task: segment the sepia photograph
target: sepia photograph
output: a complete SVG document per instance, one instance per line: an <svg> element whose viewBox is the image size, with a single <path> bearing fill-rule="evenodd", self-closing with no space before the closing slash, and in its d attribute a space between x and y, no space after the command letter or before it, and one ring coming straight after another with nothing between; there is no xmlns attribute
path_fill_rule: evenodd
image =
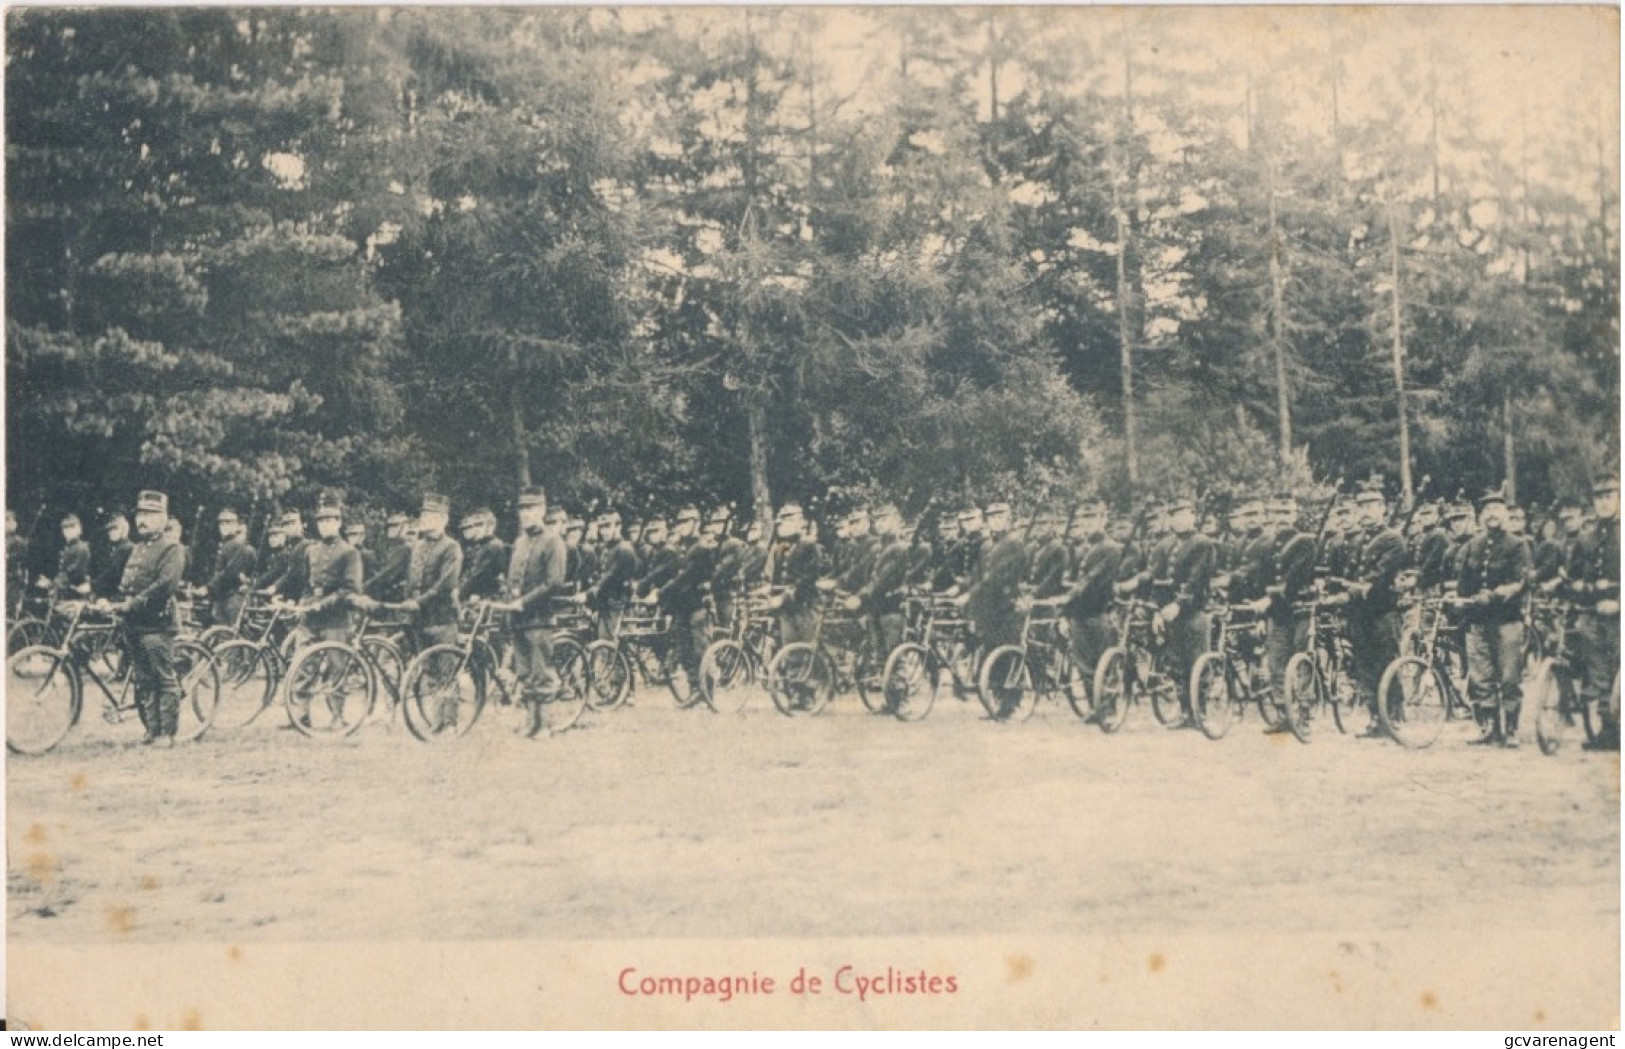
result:
<svg viewBox="0 0 1625 1049"><path fill-rule="evenodd" d="M6 1027L11 1030L923 1029L1617 1031L1620 1023L1620 18L1617 6L8 7L5 12Z"/></svg>

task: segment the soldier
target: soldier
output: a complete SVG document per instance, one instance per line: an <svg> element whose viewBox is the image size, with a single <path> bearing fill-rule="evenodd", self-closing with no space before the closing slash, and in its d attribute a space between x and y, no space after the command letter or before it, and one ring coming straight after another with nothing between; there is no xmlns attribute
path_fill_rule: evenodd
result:
<svg viewBox="0 0 1625 1049"><path fill-rule="evenodd" d="M980 574L982 560L987 542L985 532L986 526L981 508L971 505L960 511L956 518L958 538L951 550L951 585L945 589L950 593L959 594L969 587Z"/></svg>
<svg viewBox="0 0 1625 1049"><path fill-rule="evenodd" d="M872 533L872 522L868 509L860 507L852 511L845 520L846 557L842 568L835 573L839 589L850 594L856 592L866 584L878 546L878 539Z"/></svg>
<svg viewBox="0 0 1625 1049"><path fill-rule="evenodd" d="M287 543L287 534L281 518L268 522L265 535L266 549L264 555L260 560L261 567L253 582L253 589L263 594L275 593L276 583L287 573L291 551Z"/></svg>
<svg viewBox="0 0 1625 1049"><path fill-rule="evenodd" d="M1405 545L1398 532L1387 526L1387 503L1379 487L1366 485L1355 498L1362 528L1351 547L1355 552L1345 568L1349 592L1348 634L1353 652L1354 678L1370 705L1373 720L1363 734L1368 737L1381 736L1380 722L1375 719L1377 691L1383 671L1398 654L1400 623L1397 586L1399 574L1408 566Z"/></svg>
<svg viewBox="0 0 1625 1049"><path fill-rule="evenodd" d="M823 574L825 563L823 551L807 537L807 521L799 504L792 502L781 507L776 518L775 531L778 540L768 559L770 585L783 591L767 609L777 613L781 641L786 644L810 641L813 633L818 595L817 583Z"/></svg>
<svg viewBox="0 0 1625 1049"><path fill-rule="evenodd" d="M119 588L120 600L104 606L123 615L123 636L131 663L135 703L146 734L142 743L173 747L178 729L181 689L174 653L175 624L172 601L181 584L183 567L179 545L163 535L168 516L167 495L156 491L141 491L136 501L135 522L138 541L126 561Z"/></svg>
<svg viewBox="0 0 1625 1049"><path fill-rule="evenodd" d="M965 607L973 623L976 636L984 654L1001 645L1018 643L1022 630L1022 621L1017 609L1018 590L1028 574L1029 560L1024 543L1012 529L1011 512L1007 503L997 502L987 508L985 523L989 546L981 561L981 570L972 579L966 591L956 601Z"/></svg>
<svg viewBox="0 0 1625 1049"><path fill-rule="evenodd" d="M1175 541L1168 556L1166 575L1172 593L1156 615L1166 630L1166 652L1173 679L1178 685L1182 708L1189 719L1189 691L1182 685L1189 681L1195 662L1207 649L1211 634L1211 622L1206 610L1217 554L1215 541L1196 530L1195 507L1191 500L1178 500L1169 506L1168 525Z"/></svg>
<svg viewBox="0 0 1625 1049"><path fill-rule="evenodd" d="M1597 482L1593 490L1595 521L1575 548L1573 559L1567 567L1570 594L1582 610L1576 621L1576 653L1583 697L1605 707L1620 663L1619 634L1620 588L1619 481L1612 477ZM1603 720L1594 747L1614 750L1619 746L1617 710Z"/></svg>
<svg viewBox="0 0 1625 1049"><path fill-rule="evenodd" d="M303 607L298 632L304 641L348 641L353 628L352 601L362 590L360 554L341 537L343 510L336 497L329 495L319 500L315 514L317 539L302 543L294 555L302 562L296 574L303 588L297 597Z"/></svg>
<svg viewBox="0 0 1625 1049"><path fill-rule="evenodd" d="M621 619L632 594L640 568L636 552L631 542L621 536L621 518L617 511L609 510L598 519L598 534L602 545L599 574L592 587L582 596L582 600L597 613L598 637L610 640L618 635Z"/></svg>
<svg viewBox="0 0 1625 1049"><path fill-rule="evenodd" d="M1277 692L1278 702L1285 685L1285 668L1294 653L1305 650L1308 643L1308 614L1297 609L1312 598L1315 580L1316 548L1314 537L1297 529L1298 507L1295 497L1284 493L1270 502L1270 513L1274 526L1269 576L1264 587L1264 607L1269 617L1266 649L1270 678Z"/></svg>
<svg viewBox="0 0 1625 1049"><path fill-rule="evenodd" d="M269 581L261 584L261 589L288 600L298 600L306 590L308 561L306 547L310 544L304 537L302 519L296 510L288 510L280 518L280 531L285 538L286 556L281 563L282 571Z"/></svg>
<svg viewBox="0 0 1625 1049"><path fill-rule="evenodd" d="M73 600L87 597L91 591L90 566L90 548L82 537L82 525L76 514L68 513L61 519L61 531L64 544L59 554L57 571L54 578L40 577L37 582L38 586L52 588L53 596L60 600Z"/></svg>
<svg viewBox="0 0 1625 1049"><path fill-rule="evenodd" d="M224 508L217 515L220 543L216 551L212 574L206 585L206 591L211 603L211 622L220 625L235 625L244 599L243 590L254 581L257 562L255 551L247 542L242 521L232 508Z"/></svg>
<svg viewBox="0 0 1625 1049"><path fill-rule="evenodd" d="M1556 591L1561 582L1566 561L1565 528L1562 519L1572 506L1575 521L1579 520L1579 508L1577 504L1569 504L1562 507L1556 516L1550 517L1543 521L1532 553L1533 559L1532 581L1538 590L1544 592Z"/></svg>
<svg viewBox="0 0 1625 1049"><path fill-rule="evenodd" d="M380 546L376 571L367 577L365 585L367 596L378 602L396 603L404 600L405 581L410 568L412 549L415 542L415 528L408 514L395 510L386 517L384 540Z"/></svg>
<svg viewBox="0 0 1625 1049"><path fill-rule="evenodd" d="M134 547L128 536L129 527L127 519L120 513L114 513L104 522L107 544L92 554L92 593L97 597L111 599L117 595L121 584L125 565Z"/></svg>
<svg viewBox="0 0 1625 1049"><path fill-rule="evenodd" d="M1425 594L1435 592L1442 587L1447 575L1447 560L1451 545L1448 532L1441 522L1437 502L1425 501L1417 507L1411 521L1409 537L1407 541L1407 555L1416 574L1416 584L1419 592Z"/></svg>
<svg viewBox="0 0 1625 1049"><path fill-rule="evenodd" d="M1480 500L1479 511L1483 532L1469 543L1463 558L1463 571L1458 581L1457 596L1465 601L1466 646L1469 694L1486 701L1498 688L1505 717L1505 736L1498 730L1478 742L1486 743L1503 742L1508 749L1517 749L1524 633L1522 601L1532 561L1525 543L1507 529L1508 509L1499 491L1491 491Z"/></svg>
<svg viewBox="0 0 1625 1049"><path fill-rule="evenodd" d="M1461 575L1466 547L1476 530L1476 521L1472 504L1457 499L1446 511L1449 544L1444 553L1439 585L1455 583Z"/></svg>
<svg viewBox="0 0 1625 1049"><path fill-rule="evenodd" d="M1229 576L1227 599L1234 604L1250 603L1262 599L1272 571L1276 544L1275 529L1268 514L1265 500L1255 495L1246 495L1233 504L1231 518L1231 547L1226 570Z"/></svg>
<svg viewBox="0 0 1625 1049"><path fill-rule="evenodd" d="M461 532L464 540L463 565L458 591L459 600L464 603L474 600L498 600L506 593L504 576L509 560L509 551L506 544L496 534L496 516L490 509L481 507L465 514L461 522Z"/></svg>
<svg viewBox="0 0 1625 1049"><path fill-rule="evenodd" d="M183 557L183 578L189 574L192 566L191 548L185 543L183 527L179 519L171 516L166 523L164 535L179 544Z"/></svg>
<svg viewBox="0 0 1625 1049"><path fill-rule="evenodd" d="M725 631L732 630L735 606L738 596L744 589L740 574L748 548L744 540L730 533L731 509L724 506L713 509L707 518L706 527L715 533L718 541L715 572L711 581L711 589L717 629Z"/></svg>
<svg viewBox="0 0 1625 1049"><path fill-rule="evenodd" d="M367 531L365 523L358 519L345 521L341 534L343 539L354 548L361 559L363 586L371 579L377 570L377 565L373 553L366 545Z"/></svg>
<svg viewBox="0 0 1625 1049"><path fill-rule="evenodd" d="M406 579L404 604L408 612L414 613L414 634L418 650L437 644L456 644L459 615L458 588L462 573L463 552L457 541L446 533L450 517L450 502L446 496L438 493L425 493L419 518L418 539L413 548Z"/></svg>
<svg viewBox="0 0 1625 1049"><path fill-rule="evenodd" d="M645 600L657 605L671 617L669 643L674 646L679 666L686 673L690 690L698 686L701 655L708 642L705 603L706 591L716 571L718 531L711 527L695 533L691 531L698 523L698 511L688 506L678 514L678 534L673 538L678 560L677 567L667 580L651 590Z"/></svg>
<svg viewBox="0 0 1625 1049"><path fill-rule="evenodd" d="M1035 513L1031 539L1037 547L1028 581L1033 590L1033 598L1038 601L1049 601L1067 592L1072 565L1069 547L1060 534L1063 523L1062 515L1052 508L1046 507Z"/></svg>
<svg viewBox="0 0 1625 1049"><path fill-rule="evenodd" d="M643 574L637 585L637 594L642 597L663 586L675 575L681 563L681 556L677 545L685 539L689 523L681 520L684 515L680 514L676 534L669 536L666 523L662 518L652 517L645 524L644 537L648 552L642 561ZM697 512L691 520L697 519Z"/></svg>
<svg viewBox="0 0 1625 1049"><path fill-rule="evenodd" d="M896 504L886 503L876 508L870 520L877 544L863 585L847 599L845 605L848 610L859 612L864 618L877 665L883 662L889 653L901 642L903 633L902 596L910 565L910 546L901 536L902 520Z"/></svg>
<svg viewBox="0 0 1625 1049"><path fill-rule="evenodd" d="M1092 681L1094 672L1107 648L1116 642L1116 634L1109 615L1113 598L1113 585L1118 582L1125 550L1122 542L1107 535L1106 507L1096 499L1082 504L1074 515L1070 530L1087 544L1087 549L1076 573L1075 581L1063 610L1071 625L1071 650L1073 658L1087 680Z"/></svg>
<svg viewBox="0 0 1625 1049"><path fill-rule="evenodd" d="M567 549L567 582L573 590L579 591L589 585L596 575L596 565L585 543L585 523L581 518L567 517L560 527Z"/></svg>
<svg viewBox="0 0 1625 1049"><path fill-rule="evenodd" d="M957 592L958 581L957 575L960 559L959 548L964 539L959 530L957 515L943 513L936 521L936 542L929 547L929 560L922 568L921 582L928 590L938 593L948 593Z"/></svg>
<svg viewBox="0 0 1625 1049"><path fill-rule="evenodd" d="M567 555L562 536L547 525L547 503L544 489L538 487L523 488L518 495L519 534L513 545L507 574L511 609L516 613L513 626L514 664L525 703L543 702L558 692L561 683L553 664L550 604L553 597L562 595L565 585Z"/></svg>
<svg viewBox="0 0 1625 1049"><path fill-rule="evenodd" d="M745 549L741 557L741 565L739 573L741 590L746 593L767 583L764 577L769 552L771 545L769 541L764 541L762 525L753 515L744 533Z"/></svg>

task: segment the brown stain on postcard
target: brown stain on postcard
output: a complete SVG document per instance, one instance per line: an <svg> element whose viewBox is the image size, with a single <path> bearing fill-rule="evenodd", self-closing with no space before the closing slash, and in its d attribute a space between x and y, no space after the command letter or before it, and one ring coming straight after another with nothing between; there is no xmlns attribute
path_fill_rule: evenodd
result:
<svg viewBox="0 0 1625 1049"><path fill-rule="evenodd" d="M1438 998L1432 990L1422 992L1420 999L1420 1003L1423 1008L1427 1010L1434 1010L1438 1008Z"/></svg>
<svg viewBox="0 0 1625 1049"><path fill-rule="evenodd" d="M1035 967L1034 959L1026 955L1012 955L1006 957L1007 973L1007 982L1014 983L1030 977Z"/></svg>
<svg viewBox="0 0 1625 1049"><path fill-rule="evenodd" d="M136 908L126 905L110 905L107 909L107 924L112 931L120 935L129 935L136 926Z"/></svg>
<svg viewBox="0 0 1625 1049"><path fill-rule="evenodd" d="M1149 956L1148 963L1149 971L1153 973L1160 973L1166 966L1166 961L1164 957L1161 953L1154 953Z"/></svg>

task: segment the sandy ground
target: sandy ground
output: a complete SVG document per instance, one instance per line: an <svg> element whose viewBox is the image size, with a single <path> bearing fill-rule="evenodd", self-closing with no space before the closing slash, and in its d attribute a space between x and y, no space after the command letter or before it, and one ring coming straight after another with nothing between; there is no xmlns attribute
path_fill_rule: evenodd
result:
<svg viewBox="0 0 1625 1049"><path fill-rule="evenodd" d="M266 722L163 753L128 745L140 730L86 719L55 753L8 762L8 937L58 943L303 940L951 935L1182 930L1212 933L1354 929L1581 928L1619 930L1619 767L1617 754L1483 750L1449 737L1424 753L1338 735L1329 723L1309 747L1246 720L1217 744L1192 731L1167 732L1139 708L1121 733L1109 737L1053 706L1021 726L987 723L976 704L944 698L926 721L909 725L864 714L854 697L841 697L817 719L788 721L763 700L739 716L676 710L665 694L645 694L554 739L520 740L492 715L455 745L425 747L398 726L369 725L344 743L321 744Z"/></svg>

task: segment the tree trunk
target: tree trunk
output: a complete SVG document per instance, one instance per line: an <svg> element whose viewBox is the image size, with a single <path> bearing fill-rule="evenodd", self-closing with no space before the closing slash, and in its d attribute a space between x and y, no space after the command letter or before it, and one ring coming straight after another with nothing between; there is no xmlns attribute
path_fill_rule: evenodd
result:
<svg viewBox="0 0 1625 1049"><path fill-rule="evenodd" d="M763 537L770 540L773 534L772 521L773 510L767 472L767 453L765 429L765 412L759 399L753 395L747 403L747 420L750 450L749 463L751 488L756 520L761 528Z"/></svg>
<svg viewBox="0 0 1625 1049"><path fill-rule="evenodd" d="M1403 508L1408 512L1412 498L1412 484L1404 367L1404 352L1402 334L1402 312L1400 294L1399 231L1393 203L1388 201L1387 212L1390 237L1390 275L1392 298L1392 363L1397 399L1399 427L1399 469Z"/></svg>
<svg viewBox="0 0 1625 1049"><path fill-rule="evenodd" d="M508 387L512 429L518 486L522 489L532 484L528 440L524 419L524 402L522 389L519 351L516 343L509 346L509 361L512 379Z"/></svg>
<svg viewBox="0 0 1625 1049"><path fill-rule="evenodd" d="M1113 194L1117 228L1117 301L1126 465L1128 481L1131 493L1138 489L1138 472L1136 442L1136 414L1133 386L1133 340L1131 336L1130 314L1132 307L1132 294L1127 277L1128 225L1127 218L1121 205L1120 192L1114 180Z"/></svg>
<svg viewBox="0 0 1625 1049"><path fill-rule="evenodd" d="M1503 418L1503 448L1505 486L1504 495L1510 506L1516 503L1517 471L1514 426L1514 408L1511 387L1504 389L1502 410Z"/></svg>
<svg viewBox="0 0 1625 1049"><path fill-rule="evenodd" d="M1274 158L1267 165L1268 179L1269 235L1270 257L1269 268L1271 284L1272 306L1271 328L1276 372L1280 462L1284 464L1290 460L1292 444L1291 402L1284 331L1284 275L1281 259L1281 237L1279 231Z"/></svg>

